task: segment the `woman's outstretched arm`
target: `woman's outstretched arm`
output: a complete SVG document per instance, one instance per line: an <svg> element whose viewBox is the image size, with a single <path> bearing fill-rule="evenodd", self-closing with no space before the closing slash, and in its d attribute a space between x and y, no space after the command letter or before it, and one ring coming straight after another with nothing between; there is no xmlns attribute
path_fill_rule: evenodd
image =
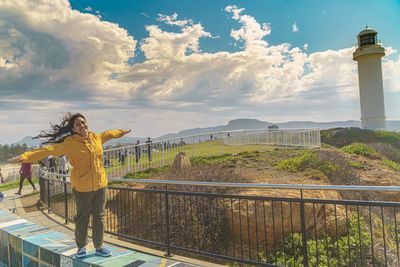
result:
<svg viewBox="0 0 400 267"><path fill-rule="evenodd" d="M63 142L58 144L55 144L46 146L35 150L29 151L26 152L7 161L9 163L34 162L40 160L46 157L51 155L55 156L59 156L67 154L66 147Z"/></svg>
<svg viewBox="0 0 400 267"><path fill-rule="evenodd" d="M131 130L123 130L119 129L121 130L110 130L103 132L99 134L101 138L102 142L103 143L104 143L111 139L115 138L119 138L131 132Z"/></svg>

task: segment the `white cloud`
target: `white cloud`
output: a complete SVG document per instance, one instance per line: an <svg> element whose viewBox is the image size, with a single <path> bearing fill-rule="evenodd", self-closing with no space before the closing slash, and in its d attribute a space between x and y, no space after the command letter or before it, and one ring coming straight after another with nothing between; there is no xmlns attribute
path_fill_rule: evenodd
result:
<svg viewBox="0 0 400 267"><path fill-rule="evenodd" d="M90 6L89 6L84 9L84 10L89 12L93 11L92 7Z"/></svg>
<svg viewBox="0 0 400 267"><path fill-rule="evenodd" d="M268 45L267 41L264 40L264 38L271 33L270 25L266 23L260 24L251 16L247 15L240 15L246 9L242 8L240 10L237 6L233 5L234 6L228 6L224 9L229 13L233 13L232 18L236 20L242 24L241 28L237 30L231 30L231 35L236 41L243 42L245 49L249 50L250 49L254 51L258 50L258 48L264 47Z"/></svg>
<svg viewBox="0 0 400 267"><path fill-rule="evenodd" d="M18 88L23 80L27 79L26 86L30 86L32 90L39 91L54 84L53 92L66 90L62 93L77 93L87 87L93 87L105 93L116 84L107 78L111 73L125 70L128 66L125 62L134 55L136 43L133 37L128 35L127 31L112 23L102 21L95 15L83 13L71 9L68 1L63 0L51 1L39 0L35 2L29 1L17 1L5 0L0 3L0 22L1 28L0 37L2 62L6 61L14 67L8 68L0 73L0 86L7 92L14 90L26 90L22 88Z"/></svg>
<svg viewBox="0 0 400 267"><path fill-rule="evenodd" d="M189 24L193 24L191 20L179 20L177 19L178 15L179 14L175 13L171 15L170 16L162 14L158 14L159 18L158 16L157 21L163 22L169 25L175 25L181 27L183 27Z"/></svg>
<svg viewBox="0 0 400 267"><path fill-rule="evenodd" d="M211 33L200 24L188 19L178 21L178 14L159 16L159 21L170 25L179 26L178 31L167 31L156 25L147 25L148 36L141 41L139 48L145 57L143 62L127 65L128 59L134 56L137 41L118 25L104 21L94 15L82 13L72 9L67 1L51 1L39 0L34 4L29 1L17 1L5 0L0 3L0 110L7 110L7 119L2 121L1 127L20 121L32 120L28 130L21 126L8 127L7 140L24 132L46 128L49 121L55 121L66 111L81 111L88 114L95 130L126 126L142 136L155 136L187 128L225 123L230 119L241 117L252 117L271 121L359 119L357 65L352 59L353 48L347 48L309 53L307 43L301 49L286 43L271 45L268 41L272 26L265 22L259 22L253 17L245 13L245 9L230 5L224 9L239 25L230 31L232 40L243 47L235 52L223 51L208 53L201 51L200 39L213 38ZM387 55L382 63L385 91L392 93L400 92L400 61L396 50L387 47ZM400 119L400 111L396 105L388 114Z"/></svg>
<svg viewBox="0 0 400 267"><path fill-rule="evenodd" d="M292 32L296 33L299 32L299 29L296 22L295 21L292 25Z"/></svg>

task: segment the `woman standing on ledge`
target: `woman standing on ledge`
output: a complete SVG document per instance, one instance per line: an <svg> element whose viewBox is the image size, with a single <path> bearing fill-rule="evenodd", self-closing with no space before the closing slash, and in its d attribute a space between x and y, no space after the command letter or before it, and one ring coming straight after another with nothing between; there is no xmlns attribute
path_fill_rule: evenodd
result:
<svg viewBox="0 0 400 267"><path fill-rule="evenodd" d="M75 114L67 113L60 125L51 125L52 129L49 131L42 131L36 138L43 138L47 140L43 143L49 145L39 149L23 153L23 154L7 161L13 163L37 161L51 155L56 156L67 155L73 168L71 175L71 185L75 198L77 214L75 220L75 238L78 249L76 257L86 257L87 234L88 226L90 215L92 215L92 222L93 227L92 232L94 246L98 255L103 256L111 256L111 251L103 246L104 226L104 212L106 200L107 180L102 158L103 151L102 144L113 138L118 138L130 132L130 130L111 130L98 134L89 131L87 122L84 116L78 113Z"/></svg>

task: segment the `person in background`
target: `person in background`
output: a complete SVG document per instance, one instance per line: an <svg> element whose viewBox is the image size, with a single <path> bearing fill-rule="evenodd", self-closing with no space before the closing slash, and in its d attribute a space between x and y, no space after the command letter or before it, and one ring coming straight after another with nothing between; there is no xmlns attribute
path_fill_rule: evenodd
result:
<svg viewBox="0 0 400 267"><path fill-rule="evenodd" d="M119 151L120 155L119 153L120 157L120 161L121 165L124 165L125 164L125 160L127 155L127 151L124 149L122 149Z"/></svg>
<svg viewBox="0 0 400 267"><path fill-rule="evenodd" d="M66 155L73 168L70 176L72 189L76 201L75 234L75 240L78 248L76 256L80 258L87 256L86 247L87 243L89 218L92 217L92 234L96 255L107 257L112 255L112 252L104 246L103 242L104 234L104 224L107 184L108 183L105 170L103 166L103 144L111 139L121 137L130 132L130 130L110 130L100 133L94 133L90 131L85 117L79 113L73 114L67 113L60 124L51 124L51 131L42 131L42 133L34 138L42 138L46 140L43 144L50 144L42 148L24 153L17 157L7 161L11 163L37 161L51 155L56 156Z"/></svg>
<svg viewBox="0 0 400 267"><path fill-rule="evenodd" d="M64 155L62 155L62 156L58 158L58 173L61 174L65 175L68 174L68 161L66 156Z"/></svg>
<svg viewBox="0 0 400 267"><path fill-rule="evenodd" d="M149 136L148 139L146 142L147 146L147 149L148 159L150 163L152 160L152 142Z"/></svg>
<svg viewBox="0 0 400 267"><path fill-rule="evenodd" d="M135 148L135 159L136 163L138 163L141 157L141 153L140 142L141 141L137 140Z"/></svg>
<svg viewBox="0 0 400 267"><path fill-rule="evenodd" d="M1 183L4 183L4 179L1 171L1 167L0 170L0 179ZM5 196L1 191L0 193L0 200L1 202L4 198Z"/></svg>
<svg viewBox="0 0 400 267"><path fill-rule="evenodd" d="M20 172L19 170L20 177L19 186L19 190L14 194L19 195L21 195L21 193L23 185L25 179L30 183L33 188L34 193L36 190L34 183L32 181L32 162L23 162L21 165Z"/></svg>
<svg viewBox="0 0 400 267"><path fill-rule="evenodd" d="M5 181L0 167L0 182L2 183L6 182Z"/></svg>
<svg viewBox="0 0 400 267"><path fill-rule="evenodd" d="M56 161L54 157L52 156L51 156L48 158L49 162L49 171L53 173L56 173Z"/></svg>

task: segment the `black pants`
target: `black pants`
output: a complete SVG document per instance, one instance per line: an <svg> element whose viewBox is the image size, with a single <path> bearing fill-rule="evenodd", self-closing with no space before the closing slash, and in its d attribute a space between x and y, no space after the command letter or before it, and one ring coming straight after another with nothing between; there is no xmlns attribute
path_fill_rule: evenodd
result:
<svg viewBox="0 0 400 267"><path fill-rule="evenodd" d="M35 186L32 181L31 176L27 177L21 175L20 178L19 188L19 192L21 192L23 185L25 179L29 180L28 181L32 186L34 190L36 190Z"/></svg>

